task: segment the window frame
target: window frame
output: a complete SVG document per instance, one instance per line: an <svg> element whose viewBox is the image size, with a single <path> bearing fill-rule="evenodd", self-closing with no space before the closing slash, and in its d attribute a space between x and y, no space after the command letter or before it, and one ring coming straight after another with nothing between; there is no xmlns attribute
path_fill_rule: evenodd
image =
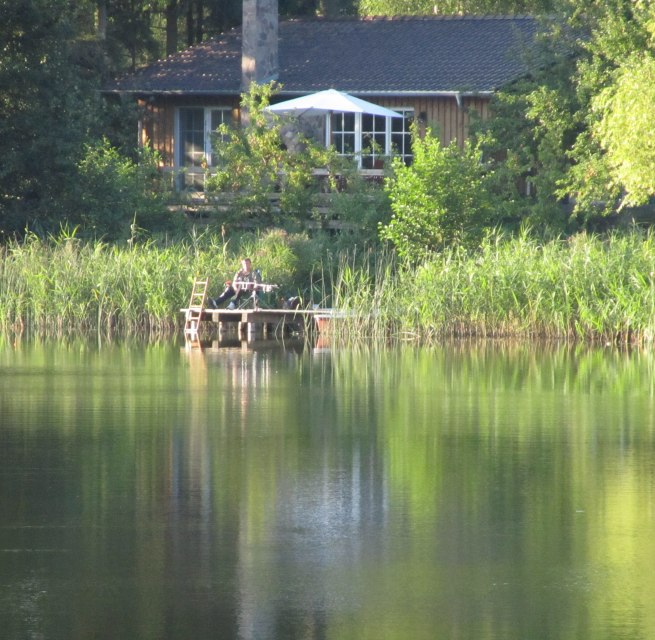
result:
<svg viewBox="0 0 655 640"><path fill-rule="evenodd" d="M175 144L174 155L176 172L179 176L179 185L181 189L191 187L204 188L205 174L207 169L212 167L214 162L214 152L212 146L212 137L217 127L212 127L213 115L220 112L219 123L233 123L233 108L229 106L211 106L183 105L176 108L174 126ZM186 163L186 153L183 137L185 133L182 120L185 111L202 111L203 116L203 136L202 149L190 152L194 154L198 154L201 158L199 164L190 165Z"/></svg>
<svg viewBox="0 0 655 640"><path fill-rule="evenodd" d="M411 140L410 125L414 118L415 109L411 107L395 107L391 110L404 114L402 131L394 131L392 122L398 119L385 117L384 131L373 126L370 131L364 129L363 119L371 117L374 125L380 116L359 113L349 114L340 112L326 115L326 146L333 145L341 156L355 158L360 171L366 163L366 159L371 158L374 166L378 160L394 156L401 157L406 164L411 164L413 157L411 150ZM384 135L384 148L369 152L365 144L366 135L379 136ZM335 140L344 138L354 134L354 151L345 153L339 150L343 145L337 145ZM354 116L354 131L336 126L337 118L343 123L347 115ZM394 150L393 145L393 138L401 135L406 143L400 151Z"/></svg>

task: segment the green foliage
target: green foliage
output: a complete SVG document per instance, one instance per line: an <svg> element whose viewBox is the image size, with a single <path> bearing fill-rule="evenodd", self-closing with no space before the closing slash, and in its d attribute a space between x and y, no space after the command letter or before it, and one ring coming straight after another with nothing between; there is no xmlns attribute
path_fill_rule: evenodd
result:
<svg viewBox="0 0 655 640"><path fill-rule="evenodd" d="M80 64L79 49L74 28L76 15L71 3L60 0L0 0L0 40L3 44L0 62L0 118L0 225L6 234L21 233L27 225L33 228L51 228L62 215L57 205L75 180L75 160L91 129L99 125L100 98L95 91L97 76Z"/></svg>
<svg viewBox="0 0 655 640"><path fill-rule="evenodd" d="M405 260L396 268L391 267L391 258L384 258L372 269L355 269L348 263L343 264L335 280L334 295L339 307L351 311L338 326L347 340L359 336L387 340L391 336L422 341L457 336L585 339L616 343L651 344L655 341L655 235L634 232L601 238L585 233L544 243L535 239L528 229L513 237L490 232L474 251L452 246L418 264Z"/></svg>
<svg viewBox="0 0 655 640"><path fill-rule="evenodd" d="M268 196L275 188L278 178L278 165L282 154L278 133L268 127L263 109L269 102L272 91L272 85L257 85L253 83L250 92L242 96L241 108L247 121L240 127L231 127L224 124L219 127L212 145L215 151L215 172L206 179L205 189L208 197L221 193L227 193L234 196L234 204L239 216L268 219L271 215L270 201Z"/></svg>
<svg viewBox="0 0 655 640"><path fill-rule="evenodd" d="M352 248L356 246L373 245L378 243L379 225L390 221L391 213L388 195L383 187L383 178L375 181L363 177L352 162L347 159L342 159L341 167L332 166L328 173L328 179L316 201L322 207L314 216L324 224L334 220L344 224L335 240L341 248Z"/></svg>
<svg viewBox="0 0 655 640"><path fill-rule="evenodd" d="M219 126L216 136L214 168L206 181L206 192L210 200L225 201L231 206L231 220L253 222L261 225L282 224L288 227L301 226L303 222L311 220L323 223L330 217L362 223L366 233L371 234L376 222L370 220L383 216L385 199L378 185L365 185L352 160L338 156L333 147L329 149L302 134L296 122L265 111L276 88L273 84L259 86L252 84L249 93L242 96L242 107L248 115L242 127ZM316 168L323 170L320 178L315 175ZM291 141L291 147L283 145L282 140Z"/></svg>
<svg viewBox="0 0 655 640"><path fill-rule="evenodd" d="M572 81L576 89L579 105L577 111L572 113L572 119L580 124L580 133L568 152L572 167L562 179L559 192L572 194L576 202L576 213L584 217L613 212L620 205L622 192L626 191L636 196L623 200L626 205L644 201L644 190L634 182L635 173L626 169L625 160L632 166L634 157L639 165L647 156L641 151L648 146L649 133L643 138L644 110L639 91L649 92L647 67L637 62L652 49L650 25L654 14L650 3L621 0L599 3L578 0L567 4L569 24L587 36L580 39L580 53ZM622 136L629 138L630 149L618 139ZM625 102L634 100L635 110ZM628 77L634 72L636 77Z"/></svg>
<svg viewBox="0 0 655 640"><path fill-rule="evenodd" d="M547 25L529 77L501 91L492 102L493 118L482 127L485 153L496 162L496 176L504 176L506 186L526 181L531 184L531 199L515 198L511 193L505 202L517 220L527 221L535 231L569 232L590 224L600 214L610 214L616 211L625 192L624 205L644 203L649 197L649 106L651 102L649 60L652 56L651 29L653 10L650 3L615 0L599 3L588 0L571 0L561 3L561 15ZM565 210L559 203L570 198L573 203L572 216L567 220Z"/></svg>
<svg viewBox="0 0 655 640"><path fill-rule="evenodd" d="M602 91L593 101L593 108L602 116L595 129L600 143L607 155L607 164L614 184L626 190L623 205L645 205L655 194L655 146L652 141L654 131L652 110L655 103L655 48L652 53L634 54L621 65L614 84Z"/></svg>
<svg viewBox="0 0 655 640"><path fill-rule="evenodd" d="M245 114L245 120L240 127L220 126L217 132L215 171L206 180L206 191L209 198L228 194L235 219L254 221L263 224L271 224L279 221L271 200L271 194L279 193L279 212L281 216L296 218L306 217L312 206L312 197L315 192L312 171L315 167L327 165L331 158L330 152L304 139L299 142L305 149L301 152L290 152L282 146L281 119L265 110L275 89L274 84L258 85L252 84L249 93L242 95L242 109Z"/></svg>
<svg viewBox="0 0 655 640"><path fill-rule="evenodd" d="M165 192L162 175L158 169L156 154L147 147L141 149L137 163L123 156L104 138L99 144L87 145L84 156L78 166L79 183L77 187L75 201L71 202L68 218L80 226L81 235L104 238L110 240L128 237L136 223L140 229L159 230L166 227Z"/></svg>
<svg viewBox="0 0 655 640"><path fill-rule="evenodd" d="M489 186L497 196L503 211L503 219L515 225L528 223L533 231L539 233L557 234L568 230L567 214L561 204L569 191L559 192L572 163L567 154L583 127L577 114L579 108L578 98L572 78L571 58L579 52L579 45L573 36L557 22L544 26L546 36L539 39L537 46L526 59L531 69L530 75L502 89L492 98L490 110L493 115L488 121L476 123L473 133L484 152L485 157L495 170Z"/></svg>
<svg viewBox="0 0 655 640"><path fill-rule="evenodd" d="M162 44L158 39L157 16L151 1L137 0L112 0L106 3L108 15L108 20L106 38L107 49L115 66L134 70L137 66L157 59L163 50Z"/></svg>
<svg viewBox="0 0 655 640"><path fill-rule="evenodd" d="M454 142L445 148L429 129L424 138L419 138L414 130L413 141L414 160L411 166L406 166L397 158L393 163L393 172L386 184L393 214L389 223L380 227L380 237L391 242L400 256L414 260L419 260L450 245L460 245L472 246L481 238L484 229L497 221L491 196L485 185L486 168L481 161L481 152L467 142L461 149Z"/></svg>

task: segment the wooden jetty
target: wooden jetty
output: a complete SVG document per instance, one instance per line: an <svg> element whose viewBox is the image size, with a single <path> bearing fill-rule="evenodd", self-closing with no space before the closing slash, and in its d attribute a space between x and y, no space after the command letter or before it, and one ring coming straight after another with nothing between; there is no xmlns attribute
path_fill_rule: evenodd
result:
<svg viewBox="0 0 655 640"><path fill-rule="evenodd" d="M320 329L326 310L293 309L266 309L262 308L252 309L245 308L232 310L222 309L204 308L194 316L191 323L187 322L185 326L185 333L200 331L203 326L217 329L219 332L229 330L233 331L271 335L285 331L309 332ZM193 313L193 309L180 309L186 318Z"/></svg>
<svg viewBox="0 0 655 640"><path fill-rule="evenodd" d="M196 278L191 295L188 307L181 310L185 318L184 329L185 339L192 343L198 342L200 333L203 328L216 329L220 338L222 334L235 333L249 340L261 337L279 337L292 332L305 334L327 330L331 316L331 309L278 309L264 308L258 305L256 294L258 290L271 291L276 285L250 284L254 294L246 300L244 307L233 309L222 308L218 309L206 307L208 283L208 279ZM252 308L247 307L249 301Z"/></svg>

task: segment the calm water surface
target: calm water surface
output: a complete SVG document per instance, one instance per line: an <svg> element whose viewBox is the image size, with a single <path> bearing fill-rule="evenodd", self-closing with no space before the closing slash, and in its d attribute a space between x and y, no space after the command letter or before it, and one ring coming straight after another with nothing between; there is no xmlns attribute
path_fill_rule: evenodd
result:
<svg viewBox="0 0 655 640"><path fill-rule="evenodd" d="M15 639L387 639L504 640L655 639L655 358L649 353L620 353L613 350L494 345L459 345L428 349L328 351L299 345L208 348L191 352L178 345L0 344L0 638Z"/></svg>

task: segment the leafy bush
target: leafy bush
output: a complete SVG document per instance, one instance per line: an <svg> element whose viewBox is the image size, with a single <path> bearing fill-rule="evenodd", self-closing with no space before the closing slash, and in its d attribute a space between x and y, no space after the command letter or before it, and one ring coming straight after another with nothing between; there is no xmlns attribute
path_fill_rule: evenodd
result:
<svg viewBox="0 0 655 640"><path fill-rule="evenodd" d="M281 214L294 217L306 216L311 207L312 185L313 180L312 169L321 164L321 150L311 143L302 141L307 151L300 153L290 153L283 147L280 132L281 122L279 117L265 111L274 90L274 84L262 85L253 84L248 94L242 95L242 112L247 113L246 120L238 128L224 124L219 127L215 135L221 140L214 146L216 158L215 165L216 171L206 178L206 191L209 196L229 195L234 217L238 220L254 220L265 224L278 222L271 199L271 194L279 193L279 206Z"/></svg>
<svg viewBox="0 0 655 640"><path fill-rule="evenodd" d="M85 155L78 164L79 180L75 200L71 203L69 221L80 225L80 235L113 240L126 237L133 233L136 225L140 228L152 231L166 228L172 223L165 209L166 189L157 165L157 155L147 146L141 148L136 162L124 156L105 139L95 144L87 145Z"/></svg>
<svg viewBox="0 0 655 640"><path fill-rule="evenodd" d="M392 166L393 172L385 186L391 201L392 217L389 223L380 227L380 237L391 242L400 256L412 259L421 259L452 244L472 245L480 240L486 228L493 224L496 219L492 198L485 185L485 168L481 161L481 152L466 142L461 150L454 142L445 148L429 128L422 140L413 129L413 146L414 160L412 166L406 166L398 159L394 159Z"/></svg>
<svg viewBox="0 0 655 640"><path fill-rule="evenodd" d="M273 84L263 85L252 84L249 93L242 95L242 111L248 115L238 128L223 123L217 130L218 143L214 145L216 159L205 183L206 192L210 199L220 200L224 195L231 206L233 220L259 223L263 226L284 223L287 228L309 220L325 222L327 217L324 211L327 205L330 211L329 217L340 216L347 207L348 195L362 195L362 181L358 178L356 165L349 159L340 157L334 148L327 149L298 130L297 124L265 110L276 88ZM319 182L314 172L318 167L327 173ZM284 138L293 140L293 148L287 148L283 143ZM284 131L293 133L289 137L282 135ZM362 210L360 198L357 210ZM276 193L275 201L270 197Z"/></svg>

